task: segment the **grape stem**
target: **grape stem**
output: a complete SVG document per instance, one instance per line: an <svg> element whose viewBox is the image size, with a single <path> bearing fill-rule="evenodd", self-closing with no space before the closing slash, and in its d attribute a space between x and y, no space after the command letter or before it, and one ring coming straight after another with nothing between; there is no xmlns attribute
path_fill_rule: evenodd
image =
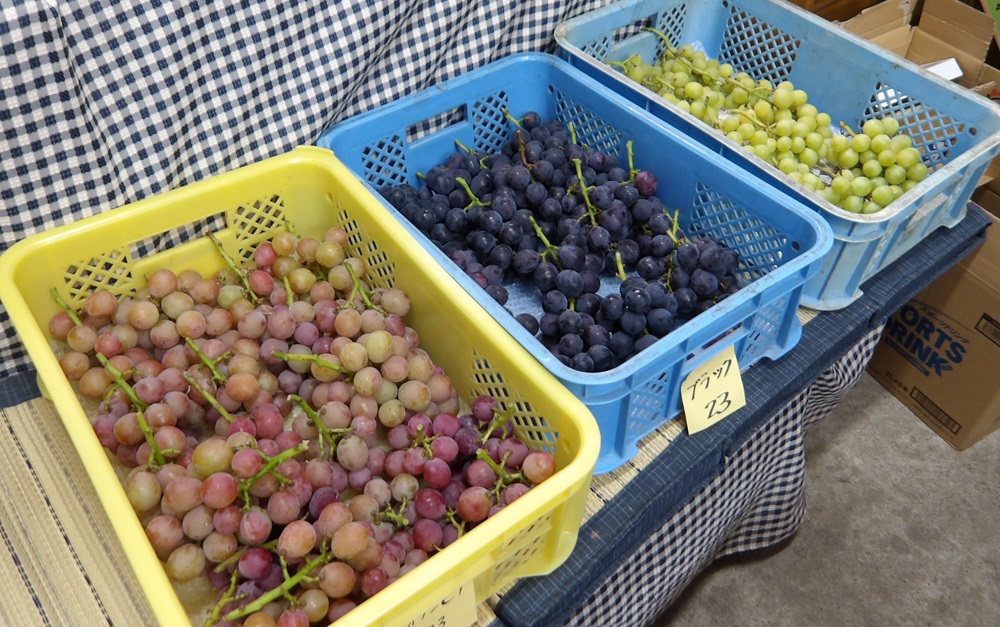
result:
<svg viewBox="0 0 1000 627"><path fill-rule="evenodd" d="M220 598L204 622L204 627L210 627L219 622L222 608L231 601L235 599L235 595L237 588L239 573L238 569L235 568L230 578L230 585Z"/></svg>
<svg viewBox="0 0 1000 627"><path fill-rule="evenodd" d="M577 137L575 129L573 122L569 122L567 126L570 133L571 144L577 144Z"/></svg>
<svg viewBox="0 0 1000 627"><path fill-rule="evenodd" d="M248 546L238 550L232 555L216 565L212 570L217 573L221 573L228 569L232 565L236 564L249 547ZM277 544L277 539L275 539L260 545L255 545L255 546L269 550L274 550Z"/></svg>
<svg viewBox="0 0 1000 627"><path fill-rule="evenodd" d="M291 288L289 279L287 275L282 277L283 285L285 289L286 293L286 306L291 308L294 302L295 302L293 290Z"/></svg>
<svg viewBox="0 0 1000 627"><path fill-rule="evenodd" d="M423 424L419 424L416 431L411 447L411 448L422 447L431 456L433 456L433 452L431 448L431 442L439 436L434 435L430 436L427 435Z"/></svg>
<svg viewBox="0 0 1000 627"><path fill-rule="evenodd" d="M500 501L500 492L506 486L519 481L524 481L524 476L521 472L511 473L507 472L506 464L511 454L510 449L505 453L500 464L494 461L486 450L481 448L477 450L476 457L485 462L490 466L497 476L497 480L493 490L493 496L498 504Z"/></svg>
<svg viewBox="0 0 1000 627"><path fill-rule="evenodd" d="M545 250L542 254L543 257L547 255L551 258L553 263L558 267L560 267L558 259L558 249L552 245L533 216L529 216L528 219L532 226L536 234L545 247Z"/></svg>
<svg viewBox="0 0 1000 627"><path fill-rule="evenodd" d="M227 265L239 278L243 286L248 299L255 305L260 302L259 298L251 288L247 272L238 264L235 261L224 248L221 242L213 232L207 232L207 235ZM286 219L286 227L289 226Z"/></svg>
<svg viewBox="0 0 1000 627"><path fill-rule="evenodd" d="M850 126L846 123L845 122L841 122L840 121L839 126L841 128L845 131L852 137L856 136L857 134L856 132L852 130Z"/></svg>
<svg viewBox="0 0 1000 627"><path fill-rule="evenodd" d="M213 380L220 384L224 384L227 379L217 368L217 363L229 357L231 353L227 352L222 355L216 360L210 359L200 348L192 338L188 337L185 340L186 345L198 356L203 365L207 367L212 374Z"/></svg>
<svg viewBox="0 0 1000 627"><path fill-rule="evenodd" d="M259 450L257 452L266 463L253 476L238 480L238 493L244 503L244 511L249 509L251 501L249 491L254 484L268 474L273 474L279 481L280 485L288 485L290 481L286 476L276 469L279 464L307 450L308 442L301 443L274 456L269 456Z"/></svg>
<svg viewBox="0 0 1000 627"><path fill-rule="evenodd" d="M83 324L81 320L76 313L57 292L56 288L50 288L50 293L55 301L67 314L69 318L73 321L76 326L82 326Z"/></svg>
<svg viewBox="0 0 1000 627"><path fill-rule="evenodd" d="M485 444L495 430L502 429L505 434L506 432L506 424L510 421L513 416L514 410L512 406L501 412L495 412L491 420L486 429L485 429L480 441Z"/></svg>
<svg viewBox="0 0 1000 627"><path fill-rule="evenodd" d="M625 281L627 277L624 267L622 256L620 251L615 251L616 275L620 280Z"/></svg>
<svg viewBox="0 0 1000 627"><path fill-rule="evenodd" d="M353 285L352 290L347 300L349 303L353 303L355 296L360 295L367 308L382 312L381 310L373 304L372 300L367 288L360 279L354 269L352 263L344 263L345 266L351 278Z"/></svg>
<svg viewBox="0 0 1000 627"><path fill-rule="evenodd" d="M639 171L634 167L633 154L633 140L628 140L626 144L629 172L629 183L634 184L636 175Z"/></svg>
<svg viewBox="0 0 1000 627"><path fill-rule="evenodd" d="M470 187L463 177L455 177L456 182L460 185L469 197L471 199L469 204L463 210L467 211L474 206L487 206L485 202L484 204L472 191Z"/></svg>
<svg viewBox="0 0 1000 627"><path fill-rule="evenodd" d="M445 514L445 521L447 522L457 529L458 533L458 537L462 537L465 532L465 521L458 516L456 509L448 508Z"/></svg>
<svg viewBox="0 0 1000 627"><path fill-rule="evenodd" d="M115 382L118 387L124 391L129 398L137 412L141 412L145 410L147 406L144 402L139 399L131 385L125 379L122 373L110 363L108 359L101 353L96 353L96 357L101 364Z"/></svg>
<svg viewBox="0 0 1000 627"><path fill-rule="evenodd" d="M455 141L456 146L460 149L467 154L472 154L473 150L465 146L462 142L457 139Z"/></svg>
<svg viewBox="0 0 1000 627"><path fill-rule="evenodd" d="M294 576L289 576L285 560L281 558L282 568L285 579L280 585L266 592L252 602L243 607L228 613L222 618L227 621L234 621L259 611L272 602L282 597L288 598L295 601L290 592L297 585L304 582L313 582L317 578L309 574L319 567L329 562L331 558L331 552L328 544L324 542L319 555L305 562Z"/></svg>
<svg viewBox="0 0 1000 627"><path fill-rule="evenodd" d="M295 394L292 394L287 397L290 401L297 403L303 410L316 428L319 433L320 439L320 448L321 452L324 443L330 447L332 453L343 436L352 434L353 428L333 429L329 428L322 422L320 413L314 409L301 397Z"/></svg>
<svg viewBox="0 0 1000 627"><path fill-rule="evenodd" d="M384 509L374 513L377 519L390 522L398 528L402 529L409 526L410 522L405 516L405 512L407 505L407 500L404 496L397 511L392 509L391 504L387 503Z"/></svg>
<svg viewBox="0 0 1000 627"><path fill-rule="evenodd" d="M218 411L225 421L231 424L235 418L220 404L216 398L189 373L185 371L182 375L187 382L200 394L204 397L211 406Z"/></svg>
<svg viewBox="0 0 1000 627"><path fill-rule="evenodd" d="M578 157L571 160L574 163L577 174L580 187L580 192L585 202L587 209L587 213L591 220L592 226L597 226L597 213L589 198L589 189L583 177L581 160Z"/></svg>
<svg viewBox="0 0 1000 627"><path fill-rule="evenodd" d="M136 413L138 424L146 442L150 448L150 457L146 467L151 470L155 470L160 468L166 463L164 453L155 441L153 432L145 418L144 412L140 411Z"/></svg>
<svg viewBox="0 0 1000 627"><path fill-rule="evenodd" d="M272 351L271 355L284 361L299 361L313 363L327 369L344 374L353 375L354 373L343 366L339 364L326 360L319 356L314 354L294 354L281 351Z"/></svg>

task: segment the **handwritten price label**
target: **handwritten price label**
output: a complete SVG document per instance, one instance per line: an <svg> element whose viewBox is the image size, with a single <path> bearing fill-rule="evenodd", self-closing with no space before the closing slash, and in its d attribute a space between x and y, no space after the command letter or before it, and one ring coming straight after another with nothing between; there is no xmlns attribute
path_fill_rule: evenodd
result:
<svg viewBox="0 0 1000 627"><path fill-rule="evenodd" d="M453 593L445 598L437 605L423 613L406 624L406 627L469 627L477 621L477 607L473 582L468 582Z"/></svg>
<svg viewBox="0 0 1000 627"><path fill-rule="evenodd" d="M681 386L682 401L689 434L693 434L714 425L746 404L745 394L740 371L733 346L729 347L689 374Z"/></svg>

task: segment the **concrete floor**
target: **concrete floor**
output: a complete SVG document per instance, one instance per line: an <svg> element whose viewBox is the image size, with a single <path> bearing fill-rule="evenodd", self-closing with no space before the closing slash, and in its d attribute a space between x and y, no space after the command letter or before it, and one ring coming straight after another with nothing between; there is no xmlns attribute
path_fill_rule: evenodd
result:
<svg viewBox="0 0 1000 627"><path fill-rule="evenodd" d="M993 627L1000 624L1000 431L960 453L951 448L866 373L837 409L807 433L806 518L795 537L763 556L722 559L701 574L662 618L657 627L735 627L878 626Z"/></svg>

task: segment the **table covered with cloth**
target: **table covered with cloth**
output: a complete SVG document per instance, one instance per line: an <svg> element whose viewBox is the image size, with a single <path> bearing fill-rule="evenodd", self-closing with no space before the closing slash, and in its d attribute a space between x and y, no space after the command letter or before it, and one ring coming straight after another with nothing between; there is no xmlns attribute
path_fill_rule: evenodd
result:
<svg viewBox="0 0 1000 627"><path fill-rule="evenodd" d="M552 51L552 31L559 22L607 3L587 2L319 2L16 2L5 4L0 22L0 252L28 235L309 144L330 124L518 51ZM971 203L966 219L951 230L941 229L864 286L865 296L849 308L832 313L799 312L805 323L801 344L779 362L760 361L744 374L748 406L710 430L688 437L682 420L672 420L643 440L639 455L619 470L595 477L578 543L566 564L548 576L517 581L479 607L479 625L640 625L652 621L708 563L721 556L770 546L793 534L805 512L803 438L809 425L827 415L863 372L887 315L981 242L988 219ZM0 623L15 625L148 625L155 621L52 403L39 397L32 366L4 310L0 309L0 453L4 479L0 499L0 595Z"/></svg>

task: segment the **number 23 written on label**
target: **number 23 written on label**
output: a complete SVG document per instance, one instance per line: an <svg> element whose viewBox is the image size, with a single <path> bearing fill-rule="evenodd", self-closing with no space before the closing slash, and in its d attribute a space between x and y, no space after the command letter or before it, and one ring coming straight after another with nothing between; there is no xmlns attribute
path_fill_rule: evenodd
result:
<svg viewBox="0 0 1000 627"><path fill-rule="evenodd" d="M681 387L683 406L689 434L693 434L714 424L745 405L745 395L741 376L734 349L731 345L688 375Z"/></svg>

